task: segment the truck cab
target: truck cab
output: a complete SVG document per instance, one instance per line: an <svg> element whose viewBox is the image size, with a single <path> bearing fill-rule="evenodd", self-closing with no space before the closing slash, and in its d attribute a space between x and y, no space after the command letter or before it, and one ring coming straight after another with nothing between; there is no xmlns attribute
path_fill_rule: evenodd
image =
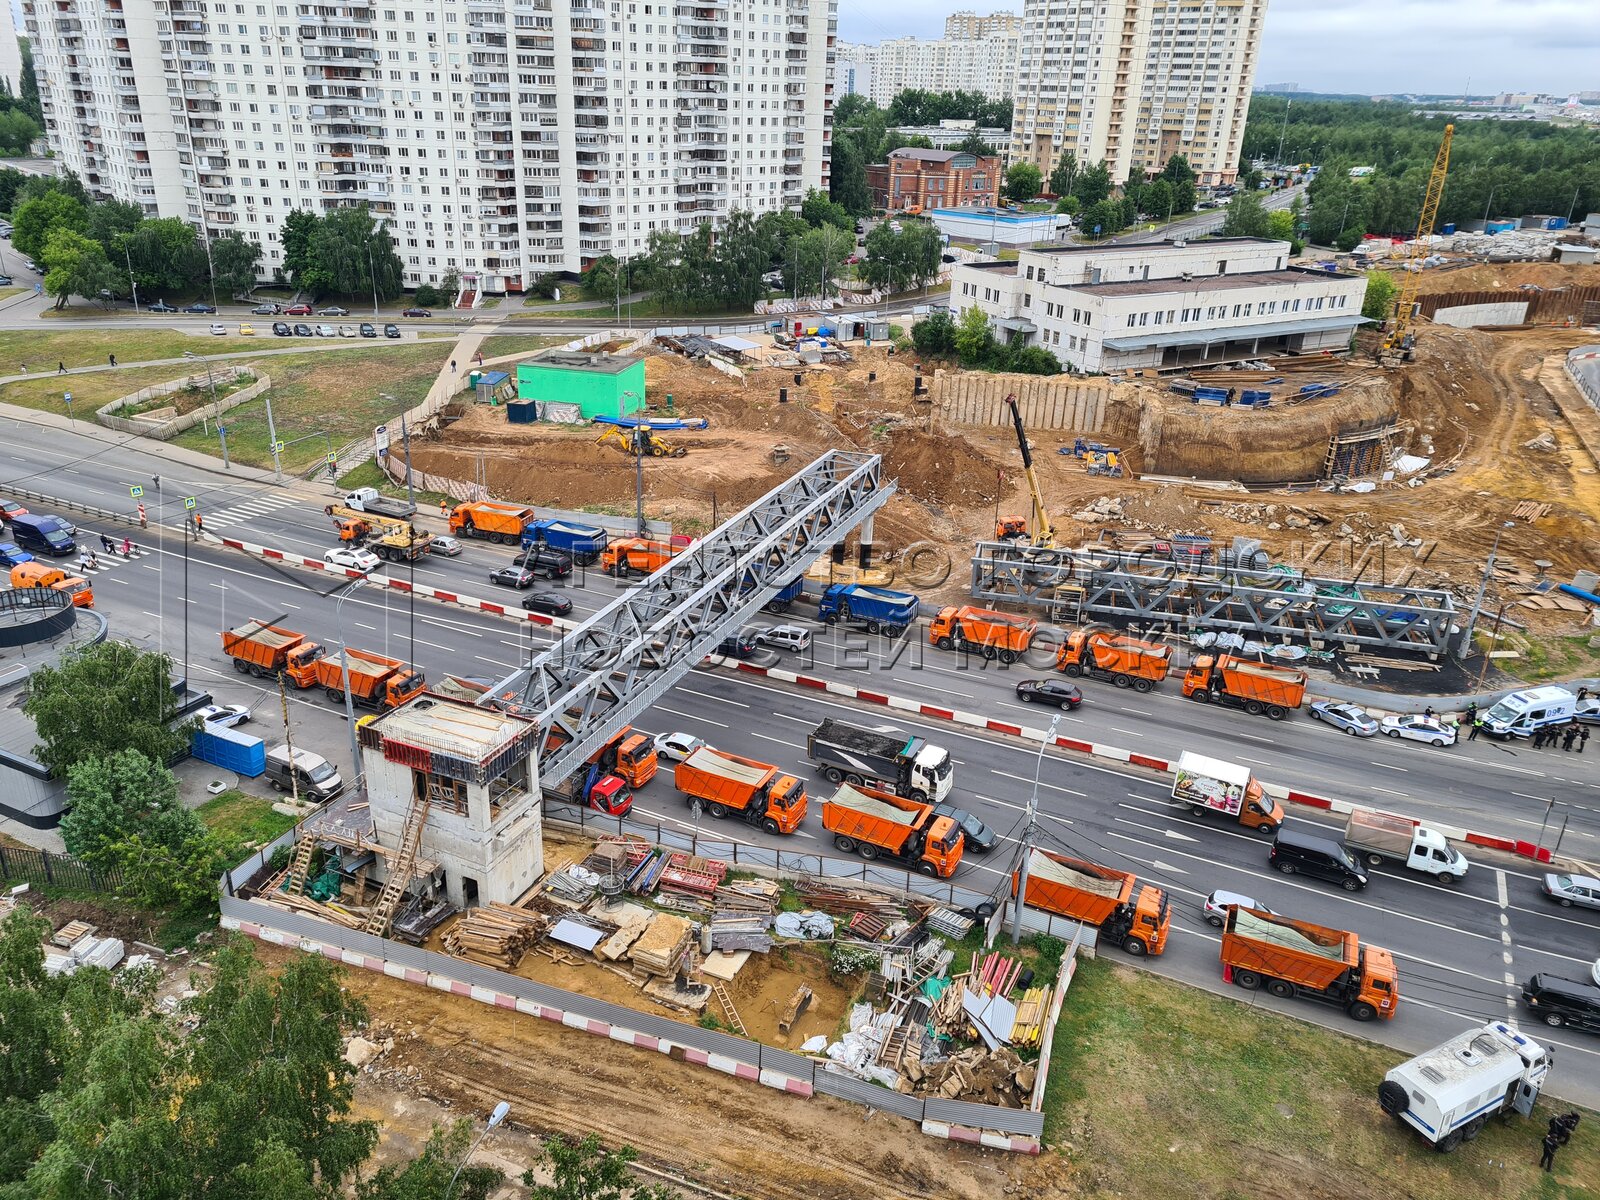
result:
<svg viewBox="0 0 1600 1200"><path fill-rule="evenodd" d="M657 773L659 764L657 750L653 739L643 734L634 733L630 726L626 726L591 760L604 772L619 776L634 788L645 786Z"/></svg>
<svg viewBox="0 0 1600 1200"><path fill-rule="evenodd" d="M589 789L587 799L588 806L607 815L624 816L631 810L633 795L626 782L618 776L608 774L600 777Z"/></svg>
<svg viewBox="0 0 1600 1200"><path fill-rule="evenodd" d="M284 671L299 688L308 688L318 684L318 675L315 663L324 655L324 647L314 643L303 643L292 650L285 656Z"/></svg>
<svg viewBox="0 0 1600 1200"><path fill-rule="evenodd" d="M396 672L385 682L384 707L390 709L397 708L419 695L426 689L426 680L424 674L419 670Z"/></svg>
<svg viewBox="0 0 1600 1200"><path fill-rule="evenodd" d="M958 823L948 816L935 815L928 824L922 855L923 862L931 863L939 878L950 878L961 861L965 846L964 835Z"/></svg>

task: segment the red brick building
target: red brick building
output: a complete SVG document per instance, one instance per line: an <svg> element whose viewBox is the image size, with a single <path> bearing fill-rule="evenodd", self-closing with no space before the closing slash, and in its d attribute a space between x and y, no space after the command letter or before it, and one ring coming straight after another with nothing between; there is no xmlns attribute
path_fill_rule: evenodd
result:
<svg viewBox="0 0 1600 1200"><path fill-rule="evenodd" d="M994 205L1003 179L999 157L979 157L962 151L913 148L903 148L890 152L887 163L867 165L867 180L874 207L900 213L916 206L922 210L969 205Z"/></svg>

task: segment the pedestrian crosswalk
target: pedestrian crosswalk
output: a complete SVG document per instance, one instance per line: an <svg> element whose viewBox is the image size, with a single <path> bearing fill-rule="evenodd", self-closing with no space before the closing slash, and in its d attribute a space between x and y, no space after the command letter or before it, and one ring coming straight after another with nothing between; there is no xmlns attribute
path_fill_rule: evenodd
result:
<svg viewBox="0 0 1600 1200"><path fill-rule="evenodd" d="M152 551L146 546L139 545L135 539L122 531L102 533L79 527L76 536L79 548L78 557L73 565L77 571L87 576L106 572L150 555Z"/></svg>
<svg viewBox="0 0 1600 1200"><path fill-rule="evenodd" d="M202 512L205 530L219 530L269 514L275 511L302 503L297 497L275 494L257 496L222 509Z"/></svg>

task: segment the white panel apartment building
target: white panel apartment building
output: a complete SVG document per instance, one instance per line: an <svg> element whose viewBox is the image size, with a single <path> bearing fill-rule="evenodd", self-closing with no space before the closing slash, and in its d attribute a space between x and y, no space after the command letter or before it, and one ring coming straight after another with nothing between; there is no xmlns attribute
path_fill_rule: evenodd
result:
<svg viewBox="0 0 1600 1200"><path fill-rule="evenodd" d="M876 45L840 45L839 59L853 64L857 93L866 95L880 106L887 106L899 91L916 88L936 92L963 90L980 93L991 99L1010 99L1015 89L1018 54L1018 34L1002 30L982 38L921 40L912 37L889 40Z"/></svg>
<svg viewBox="0 0 1600 1200"><path fill-rule="evenodd" d="M951 308L958 313L976 304L1000 337L1023 334L1026 344L1044 346L1074 370L1093 373L1148 367L1173 368L1279 353L1310 353L1343 350L1360 323L1366 281L1359 275L1288 266L1289 243L1264 239L1226 238L1199 242L1041 248L1021 251L1019 261L958 265L952 281Z"/></svg>
<svg viewBox="0 0 1600 1200"><path fill-rule="evenodd" d="M1267 0L1027 0L1020 43L1011 160L1032 162L1047 174L1067 149L1081 162L1105 160L1116 183L1158 172L1172 154L1185 154L1204 185L1231 182L1236 174Z"/></svg>
<svg viewBox="0 0 1600 1200"><path fill-rule="evenodd" d="M737 207L758 211L797 207L809 187L827 188L837 0L334 0L23 0L38 71L47 133L63 165L79 174L92 196L137 202L151 215L180 217L214 234L236 231L260 241L267 276L283 262L275 229L289 211L365 202L389 224L411 287L458 271L488 294L519 290L543 272L580 270L598 256L641 254L653 229L688 231Z"/></svg>

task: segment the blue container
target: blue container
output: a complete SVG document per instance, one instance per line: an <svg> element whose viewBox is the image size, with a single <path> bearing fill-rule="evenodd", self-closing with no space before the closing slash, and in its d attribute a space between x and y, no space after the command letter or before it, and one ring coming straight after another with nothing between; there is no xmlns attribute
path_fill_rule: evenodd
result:
<svg viewBox="0 0 1600 1200"><path fill-rule="evenodd" d="M266 746L262 739L233 729L204 727L192 735L191 752L195 758L234 772L240 776L254 778L264 774Z"/></svg>
<svg viewBox="0 0 1600 1200"><path fill-rule="evenodd" d="M1485 233L1493 235L1503 232L1515 230L1517 227L1517 222L1503 220L1501 221L1490 221L1486 223L1485 229Z"/></svg>
<svg viewBox="0 0 1600 1200"><path fill-rule="evenodd" d="M1545 229L1552 231L1560 231L1569 228L1569 223L1567 219L1562 217L1551 217L1545 223Z"/></svg>
<svg viewBox="0 0 1600 1200"><path fill-rule="evenodd" d="M511 400L505 405L508 423L519 424L532 424L538 420L538 409L537 402L533 400Z"/></svg>
<svg viewBox="0 0 1600 1200"><path fill-rule="evenodd" d="M1456 224L1452 222L1453 223L1446 223L1441 230L1441 234L1446 236L1454 234L1456 231Z"/></svg>

